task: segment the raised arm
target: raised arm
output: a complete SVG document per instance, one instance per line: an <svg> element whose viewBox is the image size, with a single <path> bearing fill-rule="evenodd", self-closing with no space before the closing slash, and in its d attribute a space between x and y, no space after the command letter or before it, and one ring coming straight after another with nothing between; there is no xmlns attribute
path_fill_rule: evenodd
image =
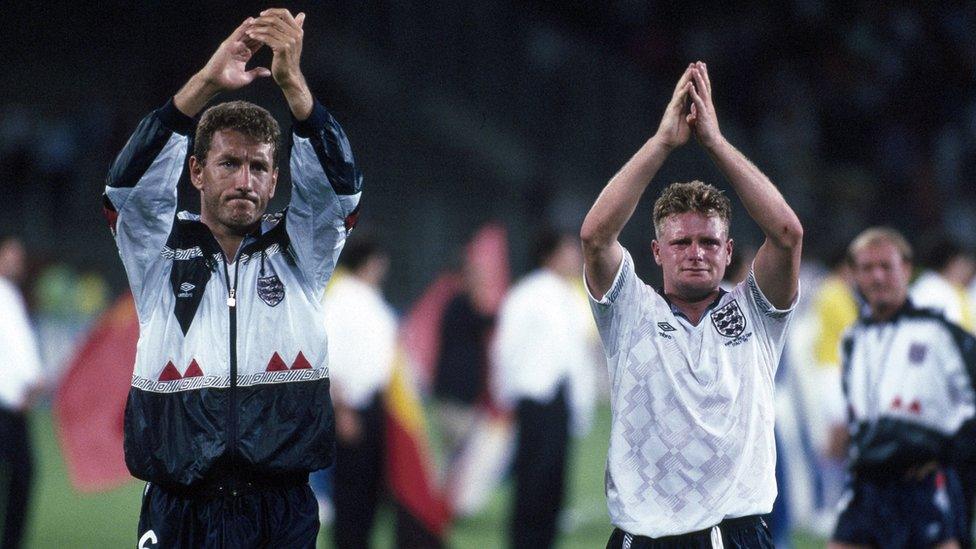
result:
<svg viewBox="0 0 976 549"><path fill-rule="evenodd" d="M756 281L765 296L778 308L788 308L797 296L803 230L799 219L773 184L759 169L725 139L720 132L712 100L712 91L707 69L704 63L698 62L691 67L692 88L688 91L693 103L688 120L700 143L708 152L713 160L729 181L751 217L759 226L766 237L755 258L754 267Z"/></svg>
<svg viewBox="0 0 976 549"><path fill-rule="evenodd" d="M321 292L332 272L348 232L356 223L363 178L355 163L350 144L341 126L323 106L313 98L300 68L305 16L302 12L294 17L285 9L264 10L246 31L248 36L270 47L273 52L271 73L285 96L295 120L290 164L293 187L285 221L291 248L313 291Z"/></svg>
<svg viewBox="0 0 976 549"><path fill-rule="evenodd" d="M262 11L259 17L245 29L245 34L251 39L267 45L273 52L271 74L283 92L295 119L299 121L305 121L312 112L314 101L300 67L303 39L303 24L306 16L303 12L293 17L287 9L274 8Z"/></svg>
<svg viewBox="0 0 976 549"><path fill-rule="evenodd" d="M644 191L671 151L687 142L691 132L685 113L685 103L692 86L690 65L679 79L656 133L637 152L606 185L584 220L580 235L582 244L587 286L594 296L601 297L609 290L622 258L622 250L617 241L620 233L633 214Z"/></svg>

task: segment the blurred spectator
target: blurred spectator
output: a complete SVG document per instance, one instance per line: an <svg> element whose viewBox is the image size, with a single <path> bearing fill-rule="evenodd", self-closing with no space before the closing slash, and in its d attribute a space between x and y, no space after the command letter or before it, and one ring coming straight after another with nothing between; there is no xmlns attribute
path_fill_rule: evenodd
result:
<svg viewBox="0 0 976 549"><path fill-rule="evenodd" d="M17 286L25 271L25 250L20 240L15 237L0 235L0 350L0 461L6 482L0 493L0 507L4 512L1 547L14 549L21 547L30 501L33 471L33 451L31 447L27 415L35 392L40 388L40 363L35 338L23 299Z"/></svg>
<svg viewBox="0 0 976 549"><path fill-rule="evenodd" d="M933 309L944 315L947 319L971 332L976 328L976 317L967 289L976 273L976 257L946 235L939 235L923 243L919 254L923 271L911 286L910 295L914 306Z"/></svg>
<svg viewBox="0 0 976 549"><path fill-rule="evenodd" d="M336 420L336 458L334 472L334 495L335 521L333 527L333 539L337 549L362 549L370 546L375 515L385 489L385 409L382 396L390 381L396 349L397 323L392 307L383 298L381 288L389 268L389 256L374 240L363 236L353 236L347 243L339 260L342 271L333 281L324 298L325 321L329 342L331 388Z"/></svg>
<svg viewBox="0 0 976 549"><path fill-rule="evenodd" d="M89 271L79 275L72 265L59 261L44 266L32 284L31 293L37 314L37 330L42 360L48 374L55 377L66 364L75 345L88 327L89 322L107 307L109 290L104 278L99 272Z"/></svg>
<svg viewBox="0 0 976 549"><path fill-rule="evenodd" d="M838 249L832 256L828 264L830 271L813 297L816 335L814 340L815 386L820 387L819 409L813 421L828 426L826 446L821 450L828 463L821 465L828 468L839 467L845 455L847 444L846 415L841 388L840 356L841 342L844 333L858 318L858 304L854 293L853 280L845 249Z"/></svg>
<svg viewBox="0 0 976 549"><path fill-rule="evenodd" d="M496 393L502 405L515 410L518 433L514 468L515 490L510 536L511 548L545 548L554 546L559 514L564 501L566 460L570 433L585 434L591 422L595 393L593 375L594 357L592 322L580 279L582 260L578 239L568 234L545 232L538 237L534 256L538 267L514 286L504 300L499 314L498 329L492 350Z"/></svg>
<svg viewBox="0 0 976 549"><path fill-rule="evenodd" d="M480 271L466 261L462 269L462 291L448 303L441 322L440 351L436 369L433 388L435 415L446 459L446 473L450 477L453 469L452 465L476 421L478 413L477 405L485 398L488 370L488 338L494 323L494 317L484 312L477 299Z"/></svg>
<svg viewBox="0 0 976 549"><path fill-rule="evenodd" d="M805 411L810 415L806 425L812 432L812 438L816 443L812 475L817 479L813 507L817 527L827 530L834 519L836 503L840 497L846 481L845 463L848 439L846 406L841 385L841 362L840 351L843 334L857 320L859 304L855 295L853 278L845 247L839 247L831 254L827 264L829 270L812 297L811 317L813 334L811 367L806 370L808 385L816 392L809 401L812 406Z"/></svg>

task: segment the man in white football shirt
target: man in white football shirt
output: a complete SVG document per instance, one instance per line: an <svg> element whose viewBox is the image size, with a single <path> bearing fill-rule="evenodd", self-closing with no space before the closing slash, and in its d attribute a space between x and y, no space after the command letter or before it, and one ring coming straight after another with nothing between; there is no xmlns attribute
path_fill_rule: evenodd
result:
<svg viewBox="0 0 976 549"><path fill-rule="evenodd" d="M581 229L587 286L610 368L612 423L606 475L606 497L614 529L608 548L677 547L773 547L761 515L769 512L776 496L773 395L773 378L797 295L802 236L801 223L772 183L720 134L706 65L700 62L691 64L680 78L657 131L607 185L588 214ZM669 185L654 205L653 260L663 268L663 289L655 291L636 277L631 256L616 240L649 183L671 151L687 142L692 133L718 166L767 238L757 253L749 276L729 293L718 288L733 251L729 233L730 201L715 188L698 181Z"/></svg>

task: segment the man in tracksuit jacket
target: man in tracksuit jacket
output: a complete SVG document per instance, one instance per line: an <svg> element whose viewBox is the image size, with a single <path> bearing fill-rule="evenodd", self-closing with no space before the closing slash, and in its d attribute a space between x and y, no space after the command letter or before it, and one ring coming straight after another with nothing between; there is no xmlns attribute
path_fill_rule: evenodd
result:
<svg viewBox="0 0 976 549"><path fill-rule="evenodd" d="M955 549L965 544L968 536L966 509L953 459L964 456L971 443L959 438L961 427L972 423L976 401L973 384L976 367L976 338L934 310L916 308L908 296L912 251L905 237L891 228L877 227L865 230L850 244L849 255L858 289L865 302L862 316L845 334L842 345L843 385L849 419L851 480L847 491L840 504L841 511L829 548L848 549L862 547Z"/></svg>
<svg viewBox="0 0 976 549"><path fill-rule="evenodd" d="M307 484L308 472L328 466L333 460L334 422L329 390L327 343L320 304L322 293L358 211L361 183L345 134L330 114L312 97L299 66L304 13L294 17L285 9L271 9L245 21L223 42L206 65L171 100L143 120L113 164L108 177L105 206L133 292L140 321L140 336L133 378L125 413L125 458L132 475L147 481L139 526L139 547L314 547L319 526L316 502ZM184 168L196 116L215 95L271 75L284 93L294 119L290 165L293 186L289 206L277 215L263 215L276 186L280 129L268 111L243 101L220 104L204 112L197 125L189 160L190 180L201 193L201 215L177 212L177 184ZM264 45L274 51L271 68L246 69L247 60Z"/></svg>

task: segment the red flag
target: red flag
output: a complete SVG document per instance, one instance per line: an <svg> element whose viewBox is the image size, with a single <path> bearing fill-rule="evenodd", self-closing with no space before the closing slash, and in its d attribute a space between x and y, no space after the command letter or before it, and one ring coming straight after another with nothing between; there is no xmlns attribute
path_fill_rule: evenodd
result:
<svg viewBox="0 0 976 549"><path fill-rule="evenodd" d="M76 351L70 362L55 398L54 415L57 430L70 479L75 489L86 492L107 490L118 486L132 479L124 461L123 448L123 420L125 403L130 386L139 332L139 324L131 294L126 293L102 316Z"/></svg>
<svg viewBox="0 0 976 549"><path fill-rule="evenodd" d="M413 532L407 535L413 538L430 540L418 542L422 546L440 546L451 520L451 511L437 483L431 455L423 409L417 392L409 378L409 373L405 365L405 356L402 349L397 352L391 381L385 397L387 415L386 428L387 447L386 470L391 495L409 520L410 526L419 526L425 536Z"/></svg>

